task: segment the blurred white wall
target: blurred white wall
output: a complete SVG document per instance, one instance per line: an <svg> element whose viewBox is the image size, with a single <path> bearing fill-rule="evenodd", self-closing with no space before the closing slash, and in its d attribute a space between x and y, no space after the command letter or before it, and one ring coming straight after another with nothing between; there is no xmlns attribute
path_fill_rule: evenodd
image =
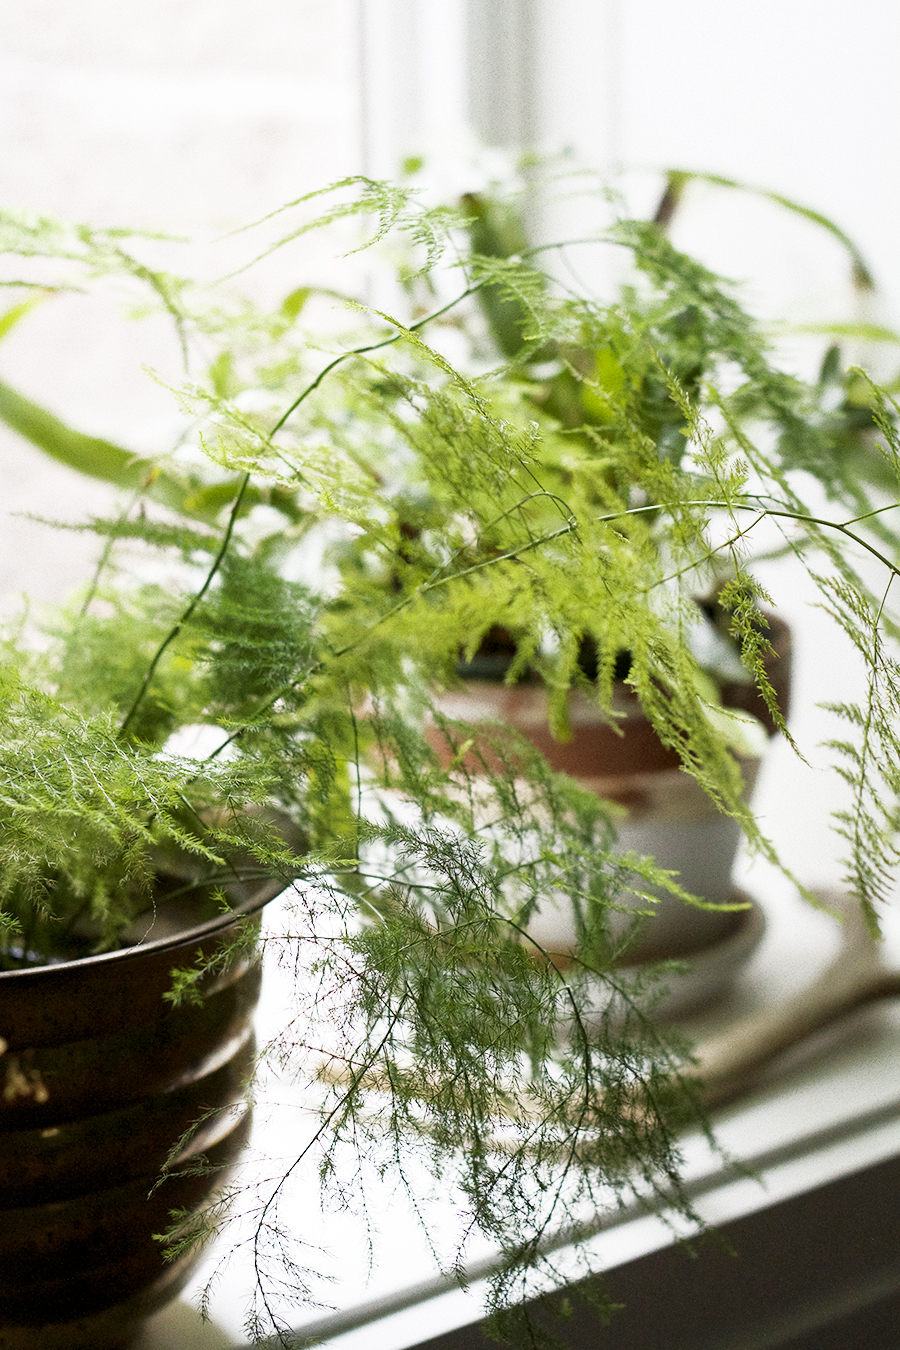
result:
<svg viewBox="0 0 900 1350"><path fill-rule="evenodd" d="M148 0L124 5L113 0L31 0L25 5L0 5L0 209L210 238L361 167L360 54L356 0L254 0ZM177 379L177 350L164 327L142 325L133 333L109 322L113 306L66 295L44 305L0 347L0 376L85 430L151 453L155 435L168 436L172 399L140 369L142 361ZM12 597L25 586L38 598L56 598L88 569L95 545L87 536L57 534L31 525L15 513L32 512L51 518L76 518L102 509L109 495L76 475L49 465L41 455L4 430L0 435L0 593Z"/></svg>
<svg viewBox="0 0 900 1350"><path fill-rule="evenodd" d="M255 0L251 8L242 0L146 0L127 6L112 0L29 0L28 4L0 6L0 173L4 206L143 228L201 230L238 224L342 173L358 171L360 109L354 0Z"/></svg>
<svg viewBox="0 0 900 1350"><path fill-rule="evenodd" d="M780 191L832 216L858 242L884 288L886 313L896 317L900 308L900 252L896 247L894 223L900 201L900 102L895 78L900 47L900 9L879 0L756 0L751 4L724 4L711 0L609 0L618 10L618 157L629 166L674 165L716 172ZM832 284L822 246L812 230L794 231L780 221L780 243L754 217L744 229L721 207L710 204L708 223L700 225L700 205L693 240L734 275L747 275L741 259L754 256L758 230L765 236L766 262L792 301L804 295L821 307Z"/></svg>

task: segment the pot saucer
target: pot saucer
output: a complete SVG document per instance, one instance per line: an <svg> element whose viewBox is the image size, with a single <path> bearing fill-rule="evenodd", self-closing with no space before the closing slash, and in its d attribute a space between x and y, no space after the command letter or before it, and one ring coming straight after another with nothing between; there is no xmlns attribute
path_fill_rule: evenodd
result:
<svg viewBox="0 0 900 1350"><path fill-rule="evenodd" d="M735 892L734 899L749 902L749 908L732 912L733 922L724 935L692 952L671 953L661 949L642 949L638 961L630 954L616 970L625 979L641 979L655 962L672 961L673 965L661 975L647 995L654 1018L667 1021L678 1019L720 999L725 995L762 940L766 924L764 910L744 892Z"/></svg>

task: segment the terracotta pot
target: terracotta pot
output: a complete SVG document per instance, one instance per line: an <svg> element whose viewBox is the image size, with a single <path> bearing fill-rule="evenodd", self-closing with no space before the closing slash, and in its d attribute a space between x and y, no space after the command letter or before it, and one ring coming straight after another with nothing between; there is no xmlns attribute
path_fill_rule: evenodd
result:
<svg viewBox="0 0 900 1350"><path fill-rule="evenodd" d="M451 719L477 724L481 722L508 723L539 749L554 770L568 773L587 789L625 808L627 815L617 826L620 851L652 856L660 866L676 872L683 888L717 905L735 899L730 875L742 834L736 821L718 812L704 791L682 768L677 752L662 745L629 686L617 683L614 701L618 731L613 729L589 697L576 689L570 695L571 739L557 742L549 731L546 688L536 679L509 686L496 679L466 678L462 689L443 693L437 701L438 710ZM736 923L732 912L700 910L659 892L652 919L629 959L641 961L689 955L726 939ZM571 950L577 940L571 912L551 902L532 919L529 930L538 942L557 952ZM768 615L773 653L768 662L768 673L783 711L787 710L790 675L790 634L785 623ZM775 726L764 701L753 686L731 685L722 690L724 705L752 712L773 734ZM752 791L760 761L738 756L747 799ZM438 728L432 725L426 735L446 767L452 750ZM466 767L476 772L483 767L478 756L470 752ZM612 915L612 928L624 931L629 917ZM490 770L490 754L482 754Z"/></svg>
<svg viewBox="0 0 900 1350"><path fill-rule="evenodd" d="M175 935L86 959L0 972L0 1345L3 1350L103 1350L128 1344L142 1320L177 1294L192 1272L193 1258L168 1264L154 1235L167 1227L172 1209L198 1207L221 1182L247 1137L249 1118L242 1087L254 1057L252 1018L261 980L258 963L245 957L200 983L202 1002L174 1006L164 999L174 969L190 966L233 934L238 918L253 915L284 886L272 880L247 897L231 913ZM207 1112L213 1112L177 1151L170 1178L154 1189L164 1163L186 1131ZM218 1172L213 1175L191 1171L200 1153Z"/></svg>

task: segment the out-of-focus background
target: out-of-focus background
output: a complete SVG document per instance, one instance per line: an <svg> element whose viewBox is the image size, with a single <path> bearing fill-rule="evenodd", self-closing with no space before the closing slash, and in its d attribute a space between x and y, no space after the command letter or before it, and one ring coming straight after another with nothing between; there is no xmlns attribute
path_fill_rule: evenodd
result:
<svg viewBox="0 0 900 1350"><path fill-rule="evenodd" d="M629 211L652 213L669 167L706 171L774 190L827 214L857 242L879 283L874 296L855 292L845 253L829 234L761 199L700 185L692 186L673 227L675 241L715 269L746 282L746 297L764 320L900 323L900 258L895 225L900 203L900 103L895 76L900 40L900 10L874 0L762 0L727 6L717 0L378 0L142 0L138 6L103 0L34 0L0 7L0 208L212 239L334 179L355 174L392 177L410 154L424 157L429 191L450 197L506 172L526 148L615 183ZM135 364L175 371L172 338L161 329L107 325L98 303L70 294L42 306L0 346L0 377L82 428L147 453L172 430L170 396ZM851 660L820 660L818 620L790 572L774 573L769 579L779 607L795 625L798 662L796 736L815 767L805 770L784 746L771 758L758 800L789 860L809 882L835 881L836 850L826 819L836 800L815 745L830 731L813 704L843 696L856 679ZM81 536L55 534L19 514L76 519L104 505L102 489L49 462L5 430L0 435L0 596L7 611L25 585L37 598L57 598L88 569L94 544ZM545 233L578 228L592 208L574 204L544 212L537 202L533 224ZM899 357L881 344L857 353L881 376L892 374ZM805 374L822 348L809 340L784 348ZM309 268L327 265L310 252Z"/></svg>

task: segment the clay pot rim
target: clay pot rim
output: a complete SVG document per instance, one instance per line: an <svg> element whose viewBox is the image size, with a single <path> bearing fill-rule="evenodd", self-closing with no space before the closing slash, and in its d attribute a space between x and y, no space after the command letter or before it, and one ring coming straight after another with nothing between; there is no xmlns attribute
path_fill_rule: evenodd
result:
<svg viewBox="0 0 900 1350"><path fill-rule="evenodd" d="M767 640L772 651L763 659L771 676L775 661L782 662L781 712L786 718L789 714L791 666L793 636L790 624L775 611L766 609L762 613L769 630ZM457 666L456 682L439 691L443 695L461 694L478 687L495 691L504 687L511 694L549 692L549 688L538 672L530 668L510 684L504 677L464 672ZM751 712L762 723L769 739L773 739L778 729L755 684L744 684L722 678L719 684L724 709ZM613 684L613 703L621 728L629 720L639 721L645 718L639 695L627 681L616 679ZM567 690L567 696L592 702L589 688L574 680Z"/></svg>
<svg viewBox="0 0 900 1350"><path fill-rule="evenodd" d="M167 936L84 957L55 959L40 965L0 971L0 984L11 981L35 981L42 977L51 978L61 971L97 969L115 962L134 960L191 945L222 932L239 920L256 914L291 885L278 877L263 882L253 894L236 904L226 912L202 923Z"/></svg>

